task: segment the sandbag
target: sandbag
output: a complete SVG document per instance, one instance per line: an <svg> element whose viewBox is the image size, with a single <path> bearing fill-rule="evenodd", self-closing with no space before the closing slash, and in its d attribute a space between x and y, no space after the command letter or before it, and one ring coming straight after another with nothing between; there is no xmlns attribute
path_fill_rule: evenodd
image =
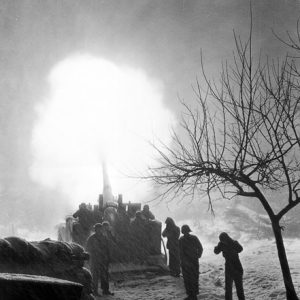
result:
<svg viewBox="0 0 300 300"><path fill-rule="evenodd" d="M89 256L82 246L75 243L70 243L48 239L40 241L29 242L23 239L16 237L8 237L4 239L0 239L0 273L16 273L48 276L67 280L79 283L83 285L83 294L88 295L92 293L92 278L90 272L83 267L86 260L88 260Z"/></svg>
<svg viewBox="0 0 300 300"><path fill-rule="evenodd" d="M64 280L42 276L19 274L12 274L4 273L0 275L0 291L1 299L10 300L55 300L80 300L82 293L82 285L72 282Z"/></svg>

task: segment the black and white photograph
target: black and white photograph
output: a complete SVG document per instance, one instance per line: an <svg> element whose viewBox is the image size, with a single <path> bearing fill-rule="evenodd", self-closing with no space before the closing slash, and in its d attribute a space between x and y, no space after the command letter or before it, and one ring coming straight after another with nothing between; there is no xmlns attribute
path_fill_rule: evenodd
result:
<svg viewBox="0 0 300 300"><path fill-rule="evenodd" d="M0 299L7 300L223 300L299 300L300 290L300 0L0 0Z"/></svg>

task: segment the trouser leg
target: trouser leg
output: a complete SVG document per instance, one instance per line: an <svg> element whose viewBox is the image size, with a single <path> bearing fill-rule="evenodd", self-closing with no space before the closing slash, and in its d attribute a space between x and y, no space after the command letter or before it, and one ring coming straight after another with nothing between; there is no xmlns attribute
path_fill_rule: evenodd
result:
<svg viewBox="0 0 300 300"><path fill-rule="evenodd" d="M99 272L98 267L97 269L94 265L91 269L93 286L93 292L94 294L98 294L98 288L99 276Z"/></svg>
<svg viewBox="0 0 300 300"><path fill-rule="evenodd" d="M232 292L233 278L229 275L225 273L225 300L232 300Z"/></svg>
<svg viewBox="0 0 300 300"><path fill-rule="evenodd" d="M175 251L169 250L169 267L171 275L179 275L180 273L180 262L177 253Z"/></svg>
<svg viewBox="0 0 300 300"><path fill-rule="evenodd" d="M102 268L100 275L101 284L101 288L104 293L108 292L109 290L109 279L108 268L104 267L106 268Z"/></svg>
<svg viewBox="0 0 300 300"><path fill-rule="evenodd" d="M234 279L236 288L237 294L239 300L245 300L243 284L243 278L242 276L238 276L238 277Z"/></svg>
<svg viewBox="0 0 300 300"><path fill-rule="evenodd" d="M186 292L190 297L192 299L196 297L199 293L199 265L197 265L196 263L186 266L182 266L182 271Z"/></svg>
<svg viewBox="0 0 300 300"><path fill-rule="evenodd" d="M174 257L173 253L169 250L169 269L171 274L173 275L175 274L174 267Z"/></svg>
<svg viewBox="0 0 300 300"><path fill-rule="evenodd" d="M182 271L184 283L185 289L188 296L189 294L189 274L184 266L183 268L182 266Z"/></svg>

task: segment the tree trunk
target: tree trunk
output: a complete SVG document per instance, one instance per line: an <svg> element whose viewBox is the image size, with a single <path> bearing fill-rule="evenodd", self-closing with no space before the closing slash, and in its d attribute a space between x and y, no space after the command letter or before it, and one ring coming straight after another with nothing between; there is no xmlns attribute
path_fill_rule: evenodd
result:
<svg viewBox="0 0 300 300"><path fill-rule="evenodd" d="M272 226L276 242L278 254L279 259L283 277L285 287L286 291L286 299L289 300L299 300L296 293L292 279L288 262L282 236L281 227L280 229L279 221L275 220L271 220L272 222Z"/></svg>

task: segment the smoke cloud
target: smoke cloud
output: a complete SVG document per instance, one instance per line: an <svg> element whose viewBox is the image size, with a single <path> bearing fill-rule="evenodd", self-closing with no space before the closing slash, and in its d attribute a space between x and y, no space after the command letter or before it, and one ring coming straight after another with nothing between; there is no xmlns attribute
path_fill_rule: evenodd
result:
<svg viewBox="0 0 300 300"><path fill-rule="evenodd" d="M31 169L31 176L34 181L48 188L60 190L73 205L83 202L96 203L97 195L102 192L102 160L106 161L114 194L122 193L126 201L141 201L149 199L150 188L146 183L134 180L126 175L137 174L144 171L149 164L153 163L153 149L148 142L158 139L168 143L170 126L174 123L174 118L171 112L163 104L163 84L151 78L142 71L125 66L120 66L103 59L88 55L75 55L58 63L51 71L48 78L50 90L48 95L36 108L37 117L33 131L32 144L34 159Z"/></svg>

